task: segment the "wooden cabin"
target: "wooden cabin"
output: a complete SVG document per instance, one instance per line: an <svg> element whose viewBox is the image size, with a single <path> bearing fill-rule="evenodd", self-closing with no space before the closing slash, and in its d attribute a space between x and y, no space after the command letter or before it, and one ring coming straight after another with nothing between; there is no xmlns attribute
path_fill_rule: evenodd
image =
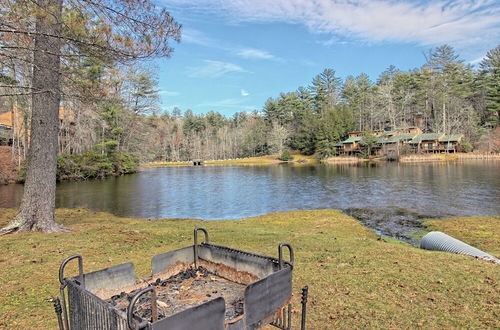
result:
<svg viewBox="0 0 500 330"><path fill-rule="evenodd" d="M439 140L445 135L442 133L422 133L424 134L419 134L412 139L409 143L416 152L439 152Z"/></svg>
<svg viewBox="0 0 500 330"><path fill-rule="evenodd" d="M360 147L360 143L362 139L362 137L351 137L346 140L342 142L342 152L345 154L351 155L359 152Z"/></svg>
<svg viewBox="0 0 500 330"><path fill-rule="evenodd" d="M348 138L355 138L362 137L365 132L361 131L352 131L354 132L349 132L348 134Z"/></svg>
<svg viewBox="0 0 500 330"><path fill-rule="evenodd" d="M421 129L418 127L414 126L410 126L410 127L398 129L398 132L401 134L412 134L416 135L417 134L421 134L423 133Z"/></svg>
<svg viewBox="0 0 500 330"><path fill-rule="evenodd" d="M5 111L5 102L1 102L0 105L0 145L12 145L13 128L14 116L14 112L10 110Z"/></svg>
<svg viewBox="0 0 500 330"><path fill-rule="evenodd" d="M0 145L5 144L11 145L12 143L13 136L22 137L27 134L29 140L30 131L25 132L25 124L23 123L23 119L22 109L15 106L9 106L4 102L0 102ZM59 132L60 136L68 136L73 135L72 128L76 125L73 111L67 109L60 105L59 110L59 125L60 130ZM6 141L5 135L9 136Z"/></svg>
<svg viewBox="0 0 500 330"><path fill-rule="evenodd" d="M399 155L404 146L408 145L417 135L416 133L406 133L404 134L400 134L394 135L388 138L379 138L378 144L379 143L381 144L380 153L382 155L393 154L397 154Z"/></svg>
<svg viewBox="0 0 500 330"><path fill-rule="evenodd" d="M439 141L439 149L440 151L449 152L457 152L458 148L464 137L464 135L462 134L451 134L449 135L444 135Z"/></svg>
<svg viewBox="0 0 500 330"><path fill-rule="evenodd" d="M456 152L463 138L463 134L454 134L446 135L442 133L423 133L419 127L413 126L405 128L399 128L394 130L376 131L371 133L378 137L377 145L371 149L380 155L389 156L399 156L402 150L417 152ZM349 138L334 146L336 155L353 155L358 154L361 150L361 143L367 132L357 131L348 133Z"/></svg>

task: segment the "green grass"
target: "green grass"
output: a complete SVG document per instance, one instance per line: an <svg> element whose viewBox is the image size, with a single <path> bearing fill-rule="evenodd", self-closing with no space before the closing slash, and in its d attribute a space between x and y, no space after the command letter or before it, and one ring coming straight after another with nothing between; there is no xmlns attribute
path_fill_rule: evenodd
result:
<svg viewBox="0 0 500 330"><path fill-rule="evenodd" d="M143 164L140 166L147 167L172 167L183 166L187 166L191 165L190 162L186 162L188 161L184 162L152 162Z"/></svg>
<svg viewBox="0 0 500 330"><path fill-rule="evenodd" d="M499 328L498 295L499 270L498 265L466 256L416 249L407 244L381 239L354 219L335 210L300 211L277 213L241 220L225 221L204 221L184 219L152 220L119 218L108 214L81 210L57 210L57 220L74 229L71 233L57 234L24 233L0 237L0 327L19 329L44 329L57 327L52 305L45 299L59 294L57 275L59 263L66 257L76 253L83 254L85 272L129 261L134 262L139 277L150 274L150 259L153 255L192 244L192 229L197 226L207 227L212 242L268 255L276 256L278 242L287 241L293 245L296 255L294 274L294 320L297 325L299 314L300 288L306 284L310 286L308 329L359 328ZM16 212L12 210L0 209L0 225L4 225ZM491 244L487 243L482 247L488 252L498 251L498 239ZM468 227L473 231L491 231L495 223L483 227ZM457 226L479 219L459 218L454 220ZM68 270L69 274L76 271L73 265Z"/></svg>
<svg viewBox="0 0 500 330"><path fill-rule="evenodd" d="M430 220L423 223L426 228L430 231L441 231L460 240L495 256L500 257L500 216L493 217L481 216L476 216L472 217L458 217L442 220Z"/></svg>
<svg viewBox="0 0 500 330"><path fill-rule="evenodd" d="M278 154L273 154L275 155L270 155L255 157L239 158L235 159L215 160L205 160L204 165L208 166L225 165L223 166L238 165L274 165L283 162L278 159ZM315 163L316 159L312 156L308 156L294 153L292 156L292 160L289 162L295 165L299 165ZM145 167L166 167L187 166L191 166L191 162L153 162L142 165Z"/></svg>

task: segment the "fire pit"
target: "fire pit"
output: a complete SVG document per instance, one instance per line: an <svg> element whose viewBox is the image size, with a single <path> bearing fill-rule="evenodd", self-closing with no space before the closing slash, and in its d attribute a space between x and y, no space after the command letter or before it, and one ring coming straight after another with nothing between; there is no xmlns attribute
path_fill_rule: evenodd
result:
<svg viewBox="0 0 500 330"><path fill-rule="evenodd" d="M294 254L291 245L287 243L280 243L278 249L278 259L209 243L208 232L203 228L195 228L194 233L194 245L154 256L152 260L152 276L141 279L136 278L133 263L127 263L89 273L83 274L83 258L79 255L72 256L62 262L59 273L62 305L56 298L56 308L60 330L79 329L176 329L196 330L225 329L230 330L255 329L268 324L280 329L291 329L291 317L292 277ZM79 275L69 279L64 277L64 269L70 260L78 260L79 268ZM302 317L301 328L305 330L305 320L307 296L307 286L302 291ZM290 258L289 262L283 259L283 246L289 250ZM205 241L198 245L198 231L204 232Z"/></svg>

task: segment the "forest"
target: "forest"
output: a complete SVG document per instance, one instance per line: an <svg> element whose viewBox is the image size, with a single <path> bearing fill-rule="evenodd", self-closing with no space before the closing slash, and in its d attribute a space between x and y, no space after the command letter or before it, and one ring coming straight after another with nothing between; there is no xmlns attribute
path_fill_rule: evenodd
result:
<svg viewBox="0 0 500 330"><path fill-rule="evenodd" d="M193 109L164 111L159 101L158 79L145 62L126 64L112 56L64 56L61 65L61 108L58 151L59 165L69 173L59 173L59 177L71 176L72 170L68 168L79 162L103 162L106 171L98 173L80 173L75 177L105 176L107 171L121 173L134 168L129 162L170 161L182 161L194 159L230 159L279 153L291 149L307 155L315 154L320 158L332 156L335 145L353 130L370 131L393 127L413 126L419 117L425 132L463 133L468 143L476 147L488 139L499 122L500 102L500 45L489 51L477 67L465 63L451 46L443 45L430 50L425 54L426 62L422 67L405 72L391 65L373 82L367 74L339 78L334 69L328 68L316 75L308 85L270 97L261 109L250 112L239 112L227 118L215 109L207 114L195 114ZM28 61L31 39L22 37L8 38L3 35L0 69L0 92L3 102L1 112L16 110L13 133L13 149L20 162L26 157L31 118L32 64ZM66 52L70 55L74 51L67 47Z"/></svg>

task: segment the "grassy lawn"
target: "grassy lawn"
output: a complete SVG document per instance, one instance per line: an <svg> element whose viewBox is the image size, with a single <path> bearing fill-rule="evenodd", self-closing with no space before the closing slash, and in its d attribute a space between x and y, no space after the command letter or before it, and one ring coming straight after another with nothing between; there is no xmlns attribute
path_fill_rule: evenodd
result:
<svg viewBox="0 0 500 330"><path fill-rule="evenodd" d="M477 216L473 217L460 217L443 220L430 220L423 223L429 231L441 231L447 234L465 242L488 253L497 257L500 257L500 217L492 217Z"/></svg>
<svg viewBox="0 0 500 330"><path fill-rule="evenodd" d="M212 242L264 254L276 256L278 242L287 241L294 246L296 254L294 281L295 324L298 324L300 288L306 284L310 286L309 329L354 328L451 328L500 328L498 284L500 277L498 265L469 257L445 253L420 250L403 243L383 240L352 218L334 210L297 211L271 214L237 221L161 220L128 219L84 210L57 210L57 220L74 229L71 233L46 235L35 233L19 234L0 237L0 328L7 327L17 329L56 328L56 320L52 305L45 300L58 294L57 268L62 259L76 253L83 254L85 272L129 261L134 262L139 277L150 273L150 256L192 244L192 229L197 226L205 226L209 231ZM448 222L431 222L432 229L438 229L460 238L458 233L467 231L477 238L477 247L498 255L499 217L454 218ZM14 214L13 210L0 209L0 225L4 225ZM68 273L76 271L68 266Z"/></svg>
<svg viewBox="0 0 500 330"><path fill-rule="evenodd" d="M204 165L210 166L221 165L227 166L228 165L269 165L278 164L282 162L278 159L278 154L264 156L232 159L220 160L208 160L204 161ZM309 156L297 154L293 154L290 162L297 165L304 164L310 164L316 162L315 156ZM187 166L191 166L191 162L154 162L150 163L147 163L142 166L146 167L166 167Z"/></svg>

